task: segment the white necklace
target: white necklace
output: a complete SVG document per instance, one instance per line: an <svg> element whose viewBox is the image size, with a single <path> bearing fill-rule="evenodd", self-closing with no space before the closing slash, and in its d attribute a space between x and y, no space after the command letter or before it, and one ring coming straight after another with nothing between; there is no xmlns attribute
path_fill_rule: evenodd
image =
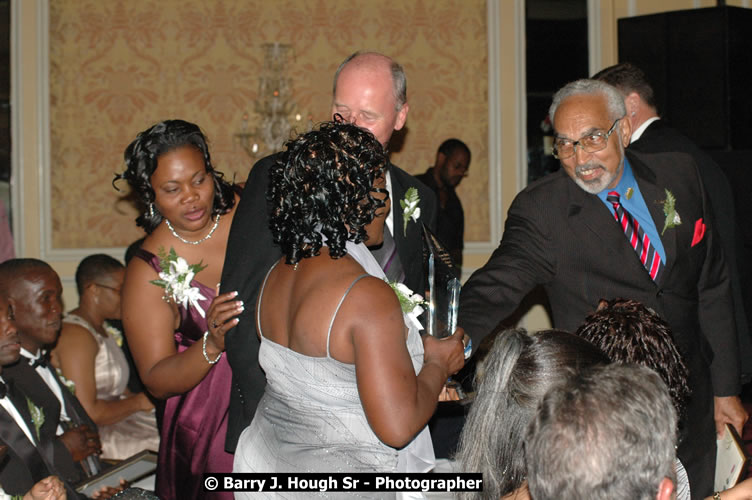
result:
<svg viewBox="0 0 752 500"><path fill-rule="evenodd" d="M168 228L171 231L172 235L184 243L193 245L197 245L211 238L214 232L217 228L219 223L220 218L220 214L217 214L215 221L213 226L207 235L198 240L194 241L187 240L185 239L177 233L167 218L164 219Z"/></svg>

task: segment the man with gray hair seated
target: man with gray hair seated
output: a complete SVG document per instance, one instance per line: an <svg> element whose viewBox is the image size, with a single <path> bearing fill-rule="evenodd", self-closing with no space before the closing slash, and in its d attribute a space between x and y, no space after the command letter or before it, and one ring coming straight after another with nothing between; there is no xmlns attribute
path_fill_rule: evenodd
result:
<svg viewBox="0 0 752 500"><path fill-rule="evenodd" d="M675 486L676 430L677 417L666 386L655 372L641 365L613 365L597 366L574 375L565 382L550 389L540 404L537 415L528 431L526 449L529 491L536 500L600 499L607 500L660 500L673 498Z"/></svg>

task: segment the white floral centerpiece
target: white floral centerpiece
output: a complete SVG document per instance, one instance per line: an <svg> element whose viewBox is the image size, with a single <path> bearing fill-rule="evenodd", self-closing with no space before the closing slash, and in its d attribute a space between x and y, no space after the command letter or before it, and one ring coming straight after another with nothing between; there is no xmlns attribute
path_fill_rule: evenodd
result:
<svg viewBox="0 0 752 500"><path fill-rule="evenodd" d="M184 308L193 307L198 311L201 317L205 317L205 313L198 301L207 299L200 292L199 288L191 285L192 280L196 274L205 268L201 261L197 264L189 265L185 259L177 255L172 246L168 254L161 247L159 251L159 263L162 270L159 274L159 279L150 282L165 289L162 299L168 302L172 300L177 304L181 304Z"/></svg>

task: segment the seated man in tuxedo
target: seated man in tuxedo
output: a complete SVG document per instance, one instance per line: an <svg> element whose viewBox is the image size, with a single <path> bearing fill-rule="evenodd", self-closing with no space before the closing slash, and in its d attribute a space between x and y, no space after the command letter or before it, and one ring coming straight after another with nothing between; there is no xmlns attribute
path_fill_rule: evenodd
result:
<svg viewBox="0 0 752 500"><path fill-rule="evenodd" d="M354 53L341 64L335 74L331 113L370 131L386 148L393 133L404 126L409 108L406 93L406 78L403 68L389 57L375 53ZM237 291L239 299L246 304L255 304L258 290L267 271L283 254L273 242L268 223L266 200L269 169L276 157L270 155L256 163L250 172L230 231L220 292ZM421 295L425 289L422 256L422 238L421 221L434 231L436 219L436 201L433 192L411 175L390 163L386 175L387 190L392 201L385 228L385 243L372 251L390 280L402 282ZM226 333L226 350L233 376L226 445L227 452L234 452L240 433L250 424L266 384L265 376L258 363L259 342L256 331L254 308L248 307L239 317L239 323ZM417 189L419 215L404 217L400 202L411 188Z"/></svg>
<svg viewBox="0 0 752 500"><path fill-rule="evenodd" d="M676 479L674 467L677 417L666 386L655 372L643 366L613 364L597 366L576 374L563 383L548 390L538 408L537 415L528 430L526 452L528 485L531 496L537 500L622 500L645 499L668 500L674 498Z"/></svg>
<svg viewBox="0 0 752 500"><path fill-rule="evenodd" d="M13 320L12 310L7 300L0 294L0 443L4 449L0 457L0 486L5 494L22 496L33 488L35 493L46 491L50 495L56 492L60 494L61 484L57 478L47 478L56 472L39 448L39 438L30 411L30 405L25 394L11 382L6 383L3 376L3 366L17 362L20 355L20 342ZM68 498L73 499L79 496L67 484Z"/></svg>
<svg viewBox="0 0 752 500"><path fill-rule="evenodd" d="M46 458L66 482L75 483L102 470L97 455L102 448L95 424L91 420L73 393L61 381L55 370L48 362L46 348L56 342L62 325L62 287L58 276L47 263L34 259L12 259L0 264L0 293L8 302L13 311L21 347L21 357L16 363L6 366L4 371L6 380L10 380L31 399L44 415L44 420L40 427L40 449L46 454Z"/></svg>
<svg viewBox="0 0 752 500"><path fill-rule="evenodd" d="M502 240L487 263L472 275L461 291L459 323L473 339L474 346L517 308L523 297L537 285L542 285L548 295L555 327L574 332L584 317L596 309L600 300L620 297L638 300L667 320L686 359L692 393L683 422L678 454L687 470L693 497L702 498L712 493L715 462L715 433L729 423L740 432L748 416L739 399L740 383L738 348L728 271L715 228L716 220L691 157L680 153L644 155L626 149L632 132L622 97L614 87L598 80L580 80L567 84L555 94L549 113L554 125L554 153L563 168L535 182L518 194L510 207Z"/></svg>

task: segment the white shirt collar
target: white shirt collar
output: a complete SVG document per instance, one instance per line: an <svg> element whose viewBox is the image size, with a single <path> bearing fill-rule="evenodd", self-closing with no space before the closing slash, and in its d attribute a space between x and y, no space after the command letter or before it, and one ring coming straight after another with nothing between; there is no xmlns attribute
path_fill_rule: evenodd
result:
<svg viewBox="0 0 752 500"><path fill-rule="evenodd" d="M21 347L20 351L21 355L25 357L30 359L30 364L34 361L41 357L42 352L40 348L36 354L33 354L29 352L29 351L22 347Z"/></svg>
<svg viewBox="0 0 752 500"><path fill-rule="evenodd" d="M390 171L389 167L387 167L385 176L386 180L386 188L388 192L391 201L389 213L387 215L385 223L389 230L392 235L394 235L393 226L393 214L394 212L393 207L396 200L394 200L393 193Z"/></svg>
<svg viewBox="0 0 752 500"><path fill-rule="evenodd" d="M638 140L650 124L660 119L660 117L652 117L641 124L631 135L630 144Z"/></svg>

